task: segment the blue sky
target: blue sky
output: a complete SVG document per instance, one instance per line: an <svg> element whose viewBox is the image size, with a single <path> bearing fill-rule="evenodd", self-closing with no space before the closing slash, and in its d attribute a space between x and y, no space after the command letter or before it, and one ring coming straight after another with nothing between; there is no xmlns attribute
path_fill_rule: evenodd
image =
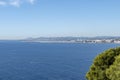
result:
<svg viewBox="0 0 120 80"><path fill-rule="evenodd" d="M49 36L47 37L56 36L91 36L120 36L120 0L0 0L0 39L19 39L29 37L34 37Z"/></svg>

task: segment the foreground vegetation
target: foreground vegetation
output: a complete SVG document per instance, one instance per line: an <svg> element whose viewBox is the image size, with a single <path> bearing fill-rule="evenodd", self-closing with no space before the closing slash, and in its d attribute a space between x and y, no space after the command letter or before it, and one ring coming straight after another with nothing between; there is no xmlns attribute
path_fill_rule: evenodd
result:
<svg viewBox="0 0 120 80"><path fill-rule="evenodd" d="M86 76L87 80L120 80L120 47L116 48L107 50L104 52L100 54L95 58L93 63L90 68L91 69L87 72Z"/></svg>

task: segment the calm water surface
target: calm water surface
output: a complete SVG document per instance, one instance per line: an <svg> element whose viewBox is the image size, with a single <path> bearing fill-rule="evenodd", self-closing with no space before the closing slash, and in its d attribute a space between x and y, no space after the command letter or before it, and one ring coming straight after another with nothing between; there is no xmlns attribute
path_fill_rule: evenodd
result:
<svg viewBox="0 0 120 80"><path fill-rule="evenodd" d="M71 44L64 43L60 44L54 43L36 43L18 42L10 42L6 41L4 42L0 42L0 80L85 80L85 75L89 68L89 67L91 64L94 57L101 52L109 48L120 46L120 44L77 44L69 43Z"/></svg>

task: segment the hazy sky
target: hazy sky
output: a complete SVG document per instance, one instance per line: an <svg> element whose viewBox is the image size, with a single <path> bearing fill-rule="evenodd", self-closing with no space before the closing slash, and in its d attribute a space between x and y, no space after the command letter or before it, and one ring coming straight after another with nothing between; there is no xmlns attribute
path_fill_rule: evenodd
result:
<svg viewBox="0 0 120 80"><path fill-rule="evenodd" d="M10 39L14 38L15 39L29 37L51 36L120 36L120 0L0 0L0 39Z"/></svg>

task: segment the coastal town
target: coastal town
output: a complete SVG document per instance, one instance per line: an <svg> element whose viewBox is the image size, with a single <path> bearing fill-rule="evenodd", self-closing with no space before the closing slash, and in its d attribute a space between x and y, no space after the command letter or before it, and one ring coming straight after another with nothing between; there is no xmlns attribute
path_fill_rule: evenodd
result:
<svg viewBox="0 0 120 80"><path fill-rule="evenodd" d="M73 42L87 43L120 43L120 39L96 39L94 40L79 40Z"/></svg>
<svg viewBox="0 0 120 80"><path fill-rule="evenodd" d="M99 37L101 38L95 37L90 38L92 37L40 37L38 38L29 38L24 40L24 41L29 42L34 42L47 43L120 43L120 38L118 37L106 37L108 38L104 37Z"/></svg>

